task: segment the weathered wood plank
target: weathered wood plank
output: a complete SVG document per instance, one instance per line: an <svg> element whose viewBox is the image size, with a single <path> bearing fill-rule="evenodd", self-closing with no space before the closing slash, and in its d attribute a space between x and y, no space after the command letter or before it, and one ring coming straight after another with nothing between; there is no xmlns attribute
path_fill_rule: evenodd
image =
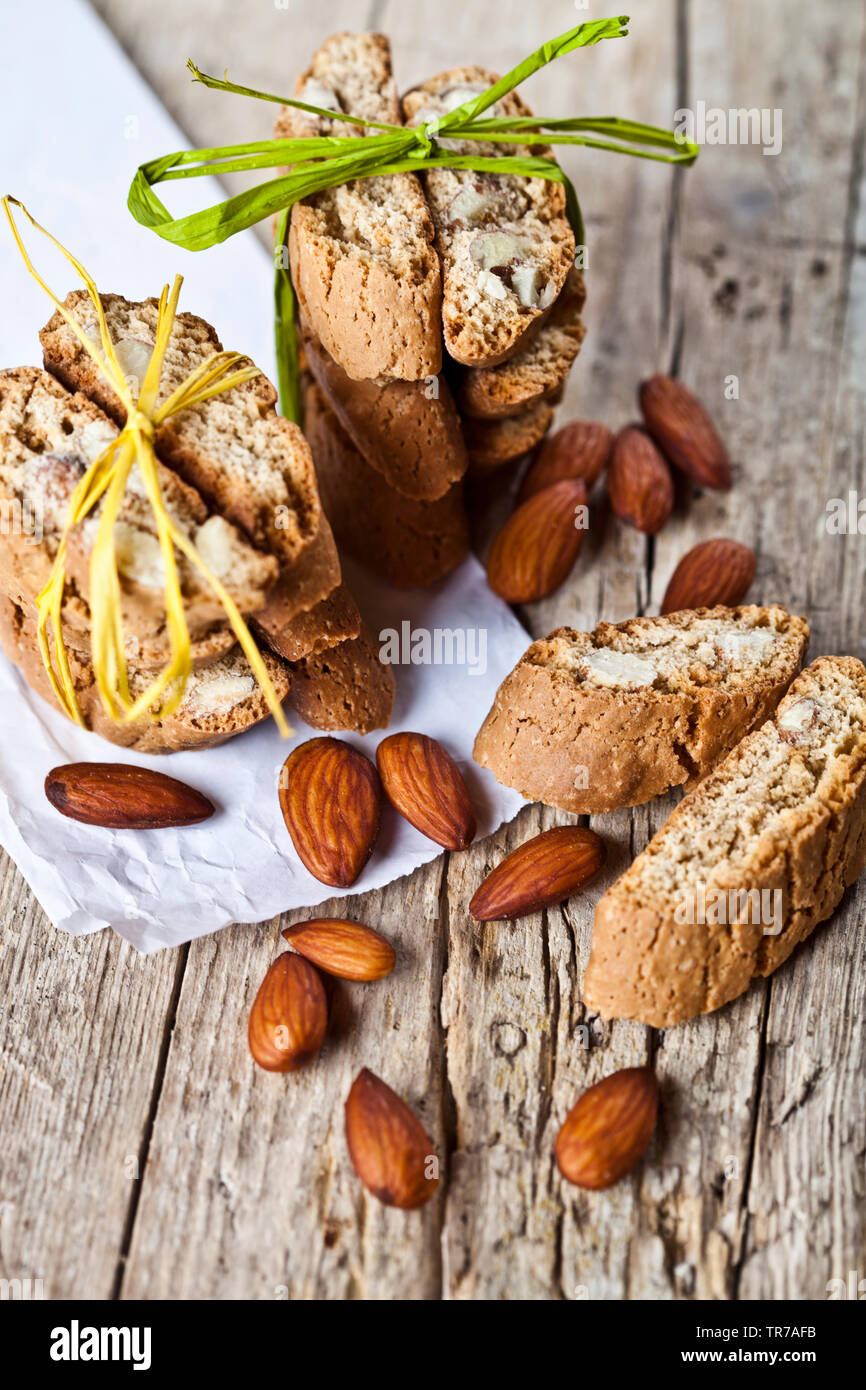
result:
<svg viewBox="0 0 866 1390"><path fill-rule="evenodd" d="M857 148L857 95L864 29L862 8L845 4L816 12L806 3L764 5L760 46L730 8L700 3L689 7L690 104L702 97L709 106L783 109L782 153L764 156L755 145L708 147L684 183L681 216L675 241L671 352L680 373L709 405L730 444L738 476L728 496L696 498L680 528L663 533L656 548L652 596L657 603L678 556L697 540L713 534L733 534L758 550L759 566L753 596L808 614L813 625L812 654L839 649L863 655L862 629L844 641L840 623L826 620L831 603L814 601L824 584L834 594L837 547L819 532L826 491L819 481L833 430L835 380L856 370L842 342L840 311L846 300L846 242L852 154ZM849 1102L844 1078L807 1024L829 1004L835 1023L818 1031L826 1044L832 1028L843 1028L851 1060L862 1066L862 1037L849 995L855 908L850 901L819 934L822 945L808 946L771 979L719 1015L664 1035L663 1068L680 1087L685 1120L696 1138L671 1205L677 1258L695 1271L690 1277L697 1297L824 1298L826 1282L858 1243L858 1205L853 1196L858 1127L862 1185L862 1110ZM784 1103L818 1067L828 1069L827 1082L781 1120ZM823 1191L822 1173L839 1197L835 1216L848 1241L831 1240L833 1218ZM697 1118L690 1073L713 1080ZM849 1137L843 1146L827 1141L840 1120ZM755 1125L754 1155L743 1164L743 1143ZM726 378L739 379L739 399L725 399ZM862 585L862 550L855 570Z"/></svg>
<svg viewBox="0 0 866 1390"><path fill-rule="evenodd" d="M0 873L0 917L4 942L0 960L0 996L5 1001L0 1020L0 1278L41 1280L44 1298L112 1298L128 1221L133 1215L142 1156L147 1144L152 1107L161 1077L164 1030L185 953L182 948L145 959L109 932L76 939L52 929L11 863L4 855Z"/></svg>
<svg viewBox="0 0 866 1390"><path fill-rule="evenodd" d="M559 1125L581 1090L611 1070L649 1060L650 1030L623 1022L606 1028L584 1011L580 993L595 901L625 864L634 829L627 814L602 818L598 827L611 844L611 857L603 877L566 906L514 923L471 924L465 905L486 870L508 850L543 828L571 818L533 806L489 842L484 858L453 858L449 866L449 956L442 1016L448 1031L448 1069L458 1117L457 1145L446 1210L449 1296L461 1298L621 1298L629 1286L641 1200L638 1181L623 1184L615 1194L581 1194L564 1184L555 1167L552 1147ZM580 414L617 426L634 417L634 388L664 332L660 286L673 175L660 166L582 151L562 160L574 175L588 230L588 335L572 376L561 419ZM547 69L537 106L549 111L595 112L611 108L610 91L617 91L617 110L666 123L675 104L676 49L670 6L644 6L632 40L610 42ZM631 616L645 603L645 543L634 531L614 526L601 493L592 514L590 530L573 577L556 595L525 610L533 633L540 635L561 624L583 627ZM659 1297L664 1285L664 1249L656 1239L640 1246L642 1287ZM536 8L526 17L522 38L529 49L543 25ZM509 25L502 33L510 56L517 37Z"/></svg>

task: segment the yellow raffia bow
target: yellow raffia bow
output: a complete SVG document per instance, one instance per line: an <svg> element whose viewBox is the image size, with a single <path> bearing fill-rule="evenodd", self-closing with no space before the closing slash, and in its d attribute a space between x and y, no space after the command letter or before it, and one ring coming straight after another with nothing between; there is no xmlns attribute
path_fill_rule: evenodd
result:
<svg viewBox="0 0 866 1390"><path fill-rule="evenodd" d="M160 485L153 443L157 427L180 410L198 404L260 374L254 365L235 369L243 354L217 352L195 369L161 405L157 405L161 370L174 320L183 277L176 276L171 293L165 285L160 298L155 347L135 401L110 337L97 287L83 265L14 198L7 195L1 201L19 250L31 275L42 287L126 409L128 420L116 439L97 455L74 491L50 579L37 598L39 648L53 688L67 715L84 728L62 635L62 607L69 532L105 498L90 564L90 603L92 626L92 661L104 707L115 723L128 723L149 715L155 722L173 713L181 703L192 666L191 645L174 551L176 546L212 588L256 677L283 738L291 733L259 650L233 599L167 512ZM131 469L137 463L154 516L165 569L165 602L172 657L168 665L136 700L130 694L121 615L121 594L113 533ZM31 225L49 239L81 276L97 313L103 356L34 268L14 221L11 206L19 208ZM49 621L53 630L56 672L49 643Z"/></svg>

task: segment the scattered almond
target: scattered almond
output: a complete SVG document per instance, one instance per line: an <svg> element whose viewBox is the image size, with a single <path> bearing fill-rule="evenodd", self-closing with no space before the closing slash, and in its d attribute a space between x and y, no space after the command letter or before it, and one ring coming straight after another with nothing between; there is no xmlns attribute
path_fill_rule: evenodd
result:
<svg viewBox="0 0 866 1390"><path fill-rule="evenodd" d="M379 831L381 808L381 791L377 772L370 760L343 741L330 737L310 739L293 751L283 767L280 784L280 804L287 827L299 857L312 875L329 886L347 887L355 882L371 854Z"/></svg>
<svg viewBox="0 0 866 1390"><path fill-rule="evenodd" d="M586 485L579 479L565 479L539 492L518 507L495 538L490 550L487 567L488 581L494 592L510 603L525 603L548 596L563 583L574 565L583 537L583 530L578 526L577 508L587 503Z"/></svg>
<svg viewBox="0 0 866 1390"><path fill-rule="evenodd" d="M364 1068L354 1082L345 1105L345 1129L350 1156L357 1175L368 1189L385 1205L411 1210L420 1207L433 1196L438 1185L438 1163L432 1143L420 1121L400 1097L368 1069Z"/></svg>
<svg viewBox="0 0 866 1390"><path fill-rule="evenodd" d="M613 438L611 431L604 425L590 421L577 420L569 423L547 438L524 476L518 497L518 506L537 493L564 479L582 479L588 491L601 475L610 457Z"/></svg>
<svg viewBox="0 0 866 1390"><path fill-rule="evenodd" d="M388 976L394 970L395 954L389 942L372 928L347 919L315 919L283 929L282 936L296 951L328 974L354 981L374 981Z"/></svg>
<svg viewBox="0 0 866 1390"><path fill-rule="evenodd" d="M674 503L674 486L669 466L645 431L635 426L629 426L618 433L607 475L607 488L613 510L617 516L645 534L654 535L660 531L671 515Z"/></svg>
<svg viewBox="0 0 866 1390"><path fill-rule="evenodd" d="M207 797L183 783L165 774L129 765L81 762L57 767L45 779L45 793L52 806L65 816L83 823L114 829L155 829L186 826L200 823L213 816L214 806Z"/></svg>
<svg viewBox="0 0 866 1390"><path fill-rule="evenodd" d="M506 919L527 915L563 901L594 879L603 867L606 855L604 842L594 831L578 826L560 826L539 834L508 855L487 877L475 893L469 905L470 914L478 921Z"/></svg>
<svg viewBox="0 0 866 1390"><path fill-rule="evenodd" d="M412 732L401 732L385 738L377 748L377 766L385 793L396 808L410 823L436 843L451 851L465 849L473 840L476 829L475 812L463 777L456 763L439 742L429 736Z"/></svg>
<svg viewBox="0 0 866 1390"><path fill-rule="evenodd" d="M568 1181L586 1189L597 1190L609 1187L631 1171L644 1154L656 1124L658 1101L658 1088L653 1070L649 1066L619 1070L586 1090L569 1113L559 1133L555 1147L556 1160L562 1174Z"/></svg>
<svg viewBox="0 0 866 1390"><path fill-rule="evenodd" d="M677 379L657 374L642 382L639 391L639 402L648 430L671 463L702 487L723 490L730 488L732 480L730 464L726 450L706 410L694 394Z"/></svg>
<svg viewBox="0 0 866 1390"><path fill-rule="evenodd" d="M681 558L667 586L661 608L662 615L681 610L719 605L732 606L740 603L745 596L754 578L756 567L755 553L740 542L727 538L716 538L697 544Z"/></svg>
<svg viewBox="0 0 866 1390"><path fill-rule="evenodd" d="M257 994L249 1016L248 1037L251 1054L258 1065L267 1071L290 1072L299 1069L312 1059L320 1049L326 1033L328 1009L324 986L315 968L300 955L285 951L271 965Z"/></svg>

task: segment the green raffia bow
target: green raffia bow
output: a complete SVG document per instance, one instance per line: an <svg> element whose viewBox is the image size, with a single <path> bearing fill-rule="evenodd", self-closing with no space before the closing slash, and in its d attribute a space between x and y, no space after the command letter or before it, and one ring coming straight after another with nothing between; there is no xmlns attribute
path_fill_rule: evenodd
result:
<svg viewBox="0 0 866 1390"><path fill-rule="evenodd" d="M567 212L578 246L584 246L583 222L574 186L553 158L543 155L505 154L497 156L454 153L441 147L440 138L515 145L583 145L670 163L692 164L699 149L674 132L613 117L550 119L535 116L479 119L485 111L548 63L582 47L627 34L628 15L585 23L546 43L484 92L441 117L414 127L396 126L322 108L294 99L262 92L206 75L188 61L195 80L208 87L292 107L309 114L377 131L363 138L327 136L277 139L174 153L146 162L135 172L127 204L136 220L165 239L190 250L203 250L277 213L275 315L278 380L283 414L299 423L301 418L300 379L295 321L295 303L286 250L291 209L300 199L353 180L444 167L548 179L565 186ZM153 185L165 181L288 166L291 171L201 211L174 219L153 191Z"/></svg>

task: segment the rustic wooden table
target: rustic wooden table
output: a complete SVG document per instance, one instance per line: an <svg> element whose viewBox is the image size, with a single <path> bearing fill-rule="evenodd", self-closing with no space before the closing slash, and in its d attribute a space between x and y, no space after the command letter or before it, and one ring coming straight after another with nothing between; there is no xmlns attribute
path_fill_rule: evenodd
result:
<svg viewBox="0 0 866 1390"><path fill-rule="evenodd" d="M108 932L75 940L52 930L8 859L1 864L0 1275L43 1279L47 1298L292 1299L640 1299L826 1298L828 1280L864 1274L866 998L861 929L866 881L778 974L717 1014L664 1033L626 1022L606 1026L583 1009L581 991L595 899L670 812L671 801L597 819L612 849L606 878L566 906L514 924L474 925L464 906L489 867L528 836L562 818L536 805L465 855L443 856L409 879L349 901L350 914L379 926L398 944L399 970L383 985L342 990L336 1030L318 1064L290 1079L257 1072L246 1051L245 1018L285 921L235 929L144 959ZM783 602L813 620L813 651L865 654L863 537L827 533L826 501L866 487L864 475L866 319L866 187L863 180L866 14L860 1L632 0L632 35L555 64L528 86L529 99L549 113L619 113L669 126L678 106L782 108L784 148L772 157L753 144L707 148L691 171L580 150L566 161L577 181L590 233L588 334L561 418L579 413L618 426L634 417L636 382L654 369L676 371L700 393L719 421L737 466L733 492L692 499L653 544L600 512L571 582L524 615L532 634L654 611L677 558L699 538L730 533L757 548L756 600ZM337 28L377 27L391 34L401 84L468 60L502 70L583 15L564 0L412 0L244 2L233 0L98 0L98 8L197 145L267 134L269 112L189 86L184 59L272 90L285 90L318 41ZM585 1194L562 1183L552 1158L556 1129L581 1089L614 1068L652 1061L662 1082L662 1118L643 1169L607 1193ZM347 1162L341 1107L359 1065L370 1065L418 1107L445 1162L438 1197L418 1215L388 1211L364 1193Z"/></svg>

